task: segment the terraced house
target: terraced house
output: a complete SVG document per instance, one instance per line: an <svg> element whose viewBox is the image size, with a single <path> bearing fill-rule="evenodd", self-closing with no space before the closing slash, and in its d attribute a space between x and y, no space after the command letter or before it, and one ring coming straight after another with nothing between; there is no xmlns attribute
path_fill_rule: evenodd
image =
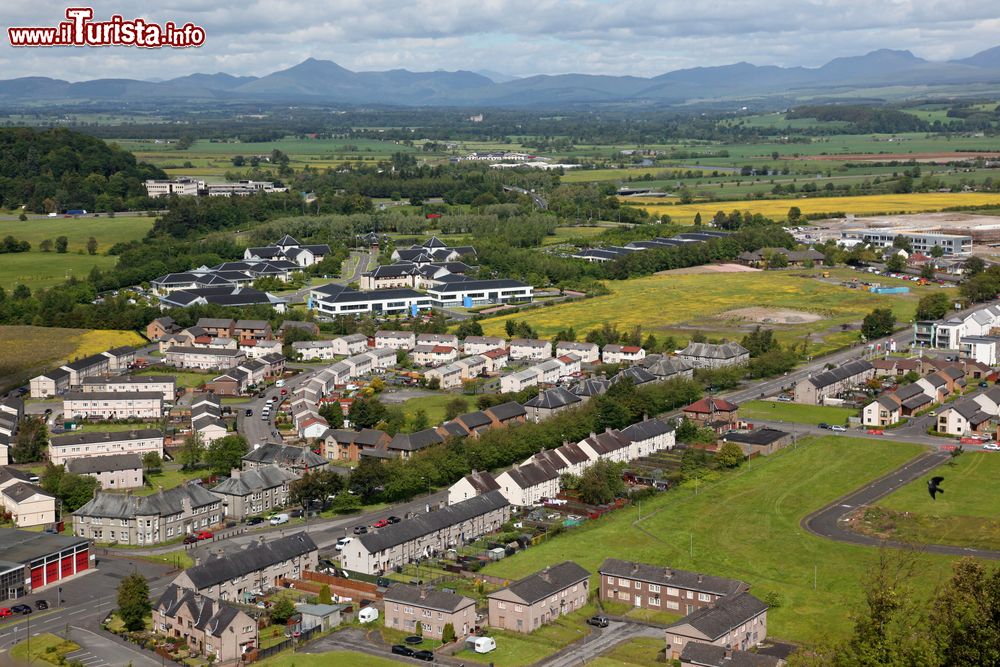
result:
<svg viewBox="0 0 1000 667"><path fill-rule="evenodd" d="M246 517L267 512L273 509L287 505L289 501L289 483L299 478L298 474L285 470L274 465L269 465L246 471L233 469L228 479L210 490L222 499L224 513L227 518L242 520Z"/></svg>
<svg viewBox="0 0 1000 667"><path fill-rule="evenodd" d="M216 662L223 664L240 659L247 650L259 646L257 620L238 608L171 585L164 592L152 609L152 618L154 630L167 636L182 639L196 654L211 658Z"/></svg>
<svg viewBox="0 0 1000 667"><path fill-rule="evenodd" d="M49 448L49 460L55 465L65 464L71 460L85 458L131 453L140 456L153 451L162 457L164 440L162 431L155 429L136 429L127 431L78 433L51 437Z"/></svg>
<svg viewBox="0 0 1000 667"><path fill-rule="evenodd" d="M73 513L74 534L80 537L86 537L98 542L114 542L125 544L154 545L219 524L223 519L221 499L198 484L188 483L165 491L161 489L157 493L143 497L99 491L92 500Z"/></svg>
<svg viewBox="0 0 1000 667"><path fill-rule="evenodd" d="M749 590L749 585L742 581L681 570L674 568L657 566L611 558L607 558L598 569L600 576L600 600L623 602L635 607L688 614L712 604L720 598Z"/></svg>

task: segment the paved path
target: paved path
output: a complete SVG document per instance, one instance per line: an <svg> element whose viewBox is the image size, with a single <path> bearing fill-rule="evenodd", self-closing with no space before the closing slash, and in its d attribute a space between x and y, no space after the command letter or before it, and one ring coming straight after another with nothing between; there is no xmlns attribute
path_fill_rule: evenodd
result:
<svg viewBox="0 0 1000 667"><path fill-rule="evenodd" d="M955 546L931 544L914 545L892 540L883 540L849 530L843 522L844 517L859 507L871 504L907 484L926 475L950 459L950 455L939 451L921 455L886 475L863 486L804 518L800 524L802 528L815 535L837 541L873 547L889 546L895 548L908 549L917 548L922 551L953 556L973 556L990 559L1000 559L1000 551L996 551ZM933 502L928 496L927 503Z"/></svg>
<svg viewBox="0 0 1000 667"><path fill-rule="evenodd" d="M664 630L661 628L617 621L611 621L608 628L596 629L582 640L577 642L539 663L539 667L575 667L591 660L622 642L639 637L647 637L660 638L664 637ZM581 633L587 631L582 628Z"/></svg>
<svg viewBox="0 0 1000 667"><path fill-rule="evenodd" d="M70 639L81 646L80 650L67 655L67 659L80 662L86 667L117 667L125 665L130 665L134 667L158 667L162 661L155 658L150 654L119 641L108 633L99 633L83 628L72 626L70 630Z"/></svg>

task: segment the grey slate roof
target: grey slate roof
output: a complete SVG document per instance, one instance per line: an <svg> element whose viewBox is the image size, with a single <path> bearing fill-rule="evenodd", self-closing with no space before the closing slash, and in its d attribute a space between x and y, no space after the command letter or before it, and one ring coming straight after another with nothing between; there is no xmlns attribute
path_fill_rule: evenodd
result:
<svg viewBox="0 0 1000 667"><path fill-rule="evenodd" d="M26 472L8 466L0 467L0 483L1 483L11 480L17 480L23 482L30 482L32 475Z"/></svg>
<svg viewBox="0 0 1000 667"><path fill-rule="evenodd" d="M15 502L20 503L36 494L52 498L52 496L39 487L33 484L22 482L18 482L3 489L2 494Z"/></svg>
<svg viewBox="0 0 1000 667"><path fill-rule="evenodd" d="M193 591L182 589L172 583L164 592L155 607L168 618L175 618L181 609L187 608L196 628L206 632L212 636L221 638L240 613L239 609L224 602L214 600L200 595Z"/></svg>
<svg viewBox="0 0 1000 667"><path fill-rule="evenodd" d="M573 393L582 397L591 397L601 395L606 392L610 384L607 380L596 378L589 378L579 383L572 388Z"/></svg>
<svg viewBox="0 0 1000 667"><path fill-rule="evenodd" d="M547 462L542 460L537 460L531 463L521 465L517 465L506 472L512 482L522 489L527 489L557 478L559 477L559 471Z"/></svg>
<svg viewBox="0 0 1000 667"><path fill-rule="evenodd" d="M456 419L470 429L480 428L492 424L492 420L484 411L475 411L458 416Z"/></svg>
<svg viewBox="0 0 1000 667"><path fill-rule="evenodd" d="M474 600L457 594L433 589L429 589L402 583L398 583L389 587L385 593L384 598L386 602L397 602L419 607L452 613L475 604Z"/></svg>
<svg viewBox="0 0 1000 667"><path fill-rule="evenodd" d="M494 418L501 422L515 418L525 416L526 412L523 406L513 401L509 401L486 409L485 412L492 414Z"/></svg>
<svg viewBox="0 0 1000 667"><path fill-rule="evenodd" d="M285 537L267 540L236 551L227 551L225 557L216 558L186 570L186 574L193 584L200 590L265 569L270 566L317 550L317 546L306 532L299 532Z"/></svg>
<svg viewBox="0 0 1000 667"><path fill-rule="evenodd" d="M669 424L659 419L653 418L638 422L622 429L621 433L631 442L636 442L646 440L673 432L676 428L673 424Z"/></svg>
<svg viewBox="0 0 1000 667"><path fill-rule="evenodd" d="M655 381L659 378L655 375L641 366L632 366L622 370L611 378L611 382L614 383L626 379L630 380L635 385L639 385Z"/></svg>
<svg viewBox="0 0 1000 667"><path fill-rule="evenodd" d="M562 387L555 387L539 392L539 394L525 403L525 407L529 407L541 409L556 409L580 402L583 399Z"/></svg>
<svg viewBox="0 0 1000 667"><path fill-rule="evenodd" d="M845 380L874 368L871 363L865 360L854 360L835 368L818 374L809 379L810 383L817 388L822 388Z"/></svg>
<svg viewBox="0 0 1000 667"><path fill-rule="evenodd" d="M509 591L529 605L544 599L572 585L585 581L589 578L590 573L579 565L572 561L565 561L519 580L498 592ZM488 597L494 597L495 593Z"/></svg>
<svg viewBox="0 0 1000 667"><path fill-rule="evenodd" d="M327 460L308 449L294 446L271 443L261 445L244 456L243 461L267 465L271 464L311 468L328 464Z"/></svg>
<svg viewBox="0 0 1000 667"><path fill-rule="evenodd" d="M565 443L555 450L572 464L584 463L590 460L590 458L584 450L576 443Z"/></svg>
<svg viewBox="0 0 1000 667"><path fill-rule="evenodd" d="M728 657L726 647L697 641L689 641L682 652L680 658L682 664L690 664L699 667L777 667L782 661L777 657L740 650L732 650Z"/></svg>
<svg viewBox="0 0 1000 667"><path fill-rule="evenodd" d="M52 437L49 442L55 446L85 445L103 442L114 442L163 437L162 431L155 429L135 429L135 430L112 432L99 432L77 433ZM157 395L162 396L158 391Z"/></svg>
<svg viewBox="0 0 1000 667"><path fill-rule="evenodd" d="M274 465L269 465L255 469L239 472L239 477L231 477L210 490L214 493L237 496L244 496L280 486L286 483L299 478L296 474L285 470Z"/></svg>
<svg viewBox="0 0 1000 667"><path fill-rule="evenodd" d="M725 440L745 444L762 446L771 444L789 435L788 433L776 429L766 428L760 428L752 431L729 431L723 436Z"/></svg>
<svg viewBox="0 0 1000 667"><path fill-rule="evenodd" d="M657 377L667 377L693 369L688 363L678 358L658 354L656 355L650 355L640 362L640 366Z"/></svg>
<svg viewBox="0 0 1000 667"><path fill-rule="evenodd" d="M492 474L488 472L474 471L463 478L471 484L478 494L482 494L501 489L499 485Z"/></svg>
<svg viewBox="0 0 1000 667"><path fill-rule="evenodd" d="M749 353L741 345L734 343L716 344L691 342L678 354L681 356L689 356L702 358L719 359L732 359Z"/></svg>
<svg viewBox="0 0 1000 667"><path fill-rule="evenodd" d="M714 607L703 607L667 627L668 630L682 625L689 625L710 639L714 641L735 627L748 622L768 609L767 605L749 593L744 592L722 598L716 601Z"/></svg>
<svg viewBox="0 0 1000 667"><path fill-rule="evenodd" d="M430 513L418 515L382 529L360 536L359 540L362 546L370 553L378 552L436 532L451 526L456 525L475 517L509 506L509 503L498 490L494 490Z"/></svg>
<svg viewBox="0 0 1000 667"><path fill-rule="evenodd" d="M399 433L394 437L387 447L391 450L412 451L417 451L432 445L444 442L444 438L433 428L429 428L409 434Z"/></svg>
<svg viewBox="0 0 1000 667"><path fill-rule="evenodd" d="M137 516L169 516L184 512L183 499L188 499L192 508L221 503L219 498L198 484L189 483L144 497L98 492L96 496L75 512L74 516L88 516L127 519Z"/></svg>
<svg viewBox="0 0 1000 667"><path fill-rule="evenodd" d="M119 454L71 459L66 463L66 471L77 474L92 474L125 470L142 469L142 461L140 456L134 453Z"/></svg>
<svg viewBox="0 0 1000 667"><path fill-rule="evenodd" d="M608 557L597 570L600 574L689 590L721 596L725 596L747 590L749 586L743 581L722 577L711 576L688 571L622 560Z"/></svg>

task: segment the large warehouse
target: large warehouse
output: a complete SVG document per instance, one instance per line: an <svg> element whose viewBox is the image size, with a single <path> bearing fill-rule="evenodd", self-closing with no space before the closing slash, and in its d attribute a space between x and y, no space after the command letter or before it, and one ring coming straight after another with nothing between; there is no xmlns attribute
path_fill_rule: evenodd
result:
<svg viewBox="0 0 1000 667"><path fill-rule="evenodd" d="M91 549L90 540L84 538L10 529L0 530L0 600L14 599L37 591L73 575L91 568Z"/></svg>

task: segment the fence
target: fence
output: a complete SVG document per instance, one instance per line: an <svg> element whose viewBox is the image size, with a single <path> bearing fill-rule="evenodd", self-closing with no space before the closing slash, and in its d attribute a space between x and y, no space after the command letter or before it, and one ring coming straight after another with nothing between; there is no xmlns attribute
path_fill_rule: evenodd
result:
<svg viewBox="0 0 1000 667"><path fill-rule="evenodd" d="M381 599L377 585L372 583L358 581L311 571L305 571L302 577L304 581L316 584L318 589L314 592L318 593L322 585L328 585L332 593L344 597L349 597L355 600L366 599L377 600Z"/></svg>
<svg viewBox="0 0 1000 667"><path fill-rule="evenodd" d="M247 664L270 657L289 649L296 645L300 645L309 641L317 634L321 631L321 627L317 626L308 630L302 632L298 638L290 638L280 643L274 645L265 649L259 649L249 652L244 656L244 660Z"/></svg>

